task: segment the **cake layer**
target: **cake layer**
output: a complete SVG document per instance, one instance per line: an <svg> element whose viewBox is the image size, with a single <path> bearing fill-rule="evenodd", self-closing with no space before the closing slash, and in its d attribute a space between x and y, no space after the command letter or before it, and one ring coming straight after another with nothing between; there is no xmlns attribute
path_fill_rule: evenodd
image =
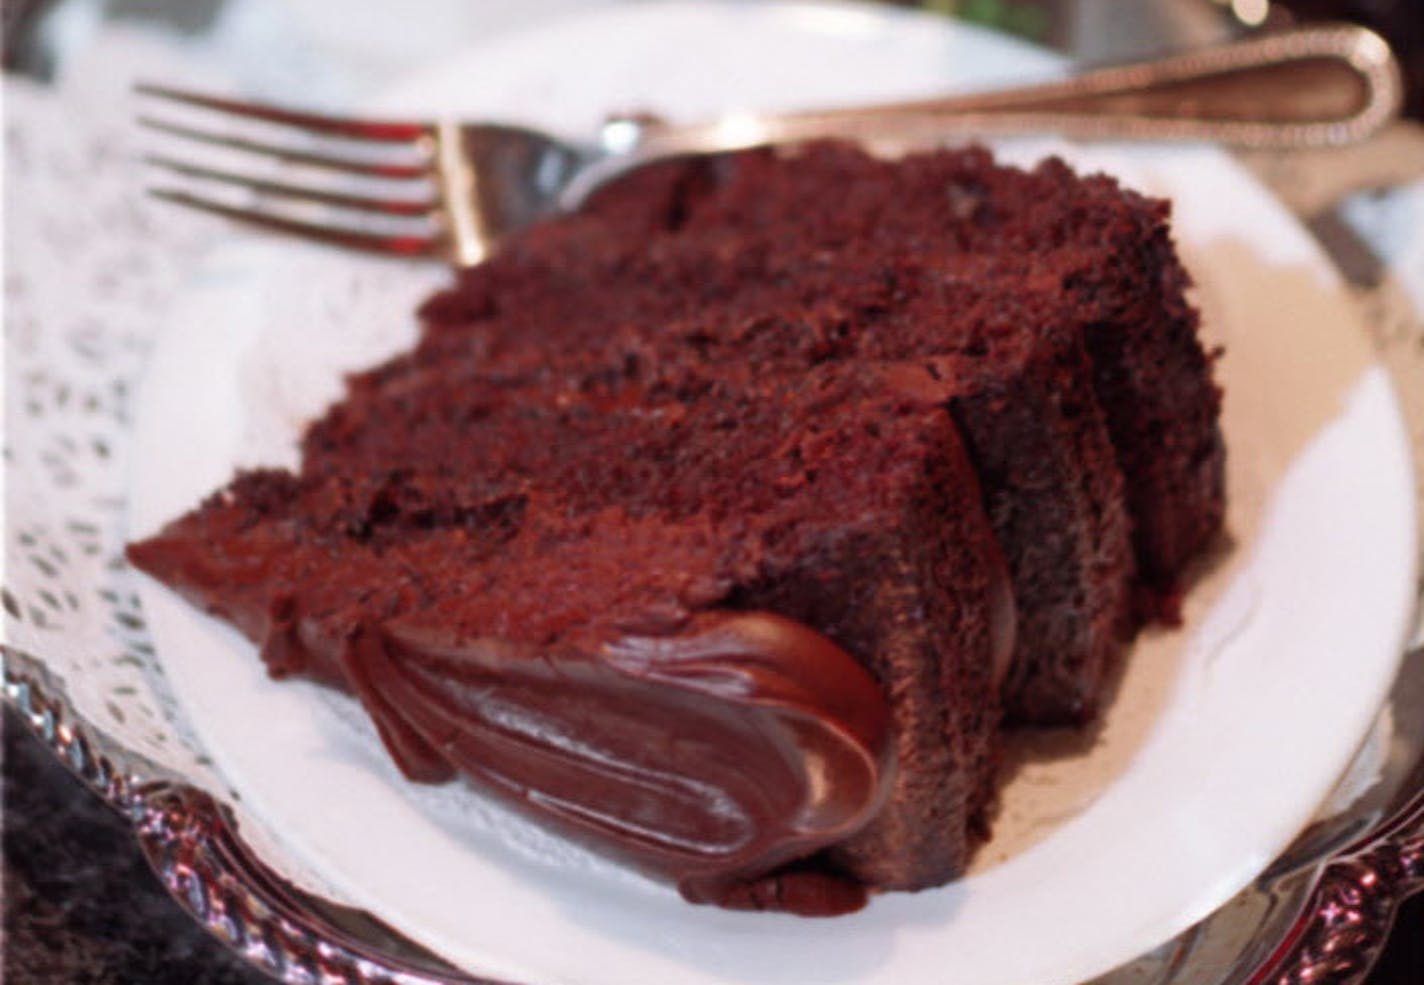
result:
<svg viewBox="0 0 1424 985"><path fill-rule="evenodd" d="M1004 284L1010 293L1037 294L1040 308L1024 327L1033 333L1047 321L1066 324L1081 332L1093 361L1095 393L1104 411L1125 479L1140 570L1151 588L1168 598L1177 590L1184 568L1221 526L1224 454L1217 422L1220 398L1196 332L1199 317L1183 297L1190 281L1170 242L1168 203L1129 192L1104 175L1080 177L1054 158L1029 171L995 166L984 150L913 155L898 161L874 161L847 145L821 145L796 155L764 153L682 165L696 176L638 176L661 190L664 227L678 237L730 234L742 255L792 242L808 257L823 251L848 252L885 277L900 297L932 294L939 283L961 279ZM590 209L601 222L620 228L639 198L657 202L658 195L634 188L614 191ZM645 229L652 213L630 220ZM916 271L931 273L916 286Z"/></svg>
<svg viewBox="0 0 1424 985"><path fill-rule="evenodd" d="M723 243L726 275L685 264L679 282L701 302L733 285L740 294L761 268L774 280L786 274L765 261L795 249L806 266L792 275L810 307L837 306L864 335L884 336L896 310L914 312L925 298L951 300L963 288L1020 299L1028 334L1057 323L1081 333L1093 360L1095 393L1104 410L1125 475L1141 572L1165 592L1174 589L1184 566L1221 524L1223 452L1216 423L1220 400L1196 334L1197 316L1183 296L1191 282L1171 246L1168 203L1126 191L1106 176L1080 177L1054 158L1029 171L996 166L983 149L914 155L898 161L877 161L844 145L817 145L795 154L750 153L645 172L593 200L581 228L559 227L535 242L547 257L565 242L577 250L592 242L629 243L650 235L658 245L616 263L633 265L641 279L655 276L679 242ZM866 349L822 339L823 350L805 349L812 358L855 357ZM953 325L940 345L959 352L979 341Z"/></svg>
<svg viewBox="0 0 1424 985"><path fill-rule="evenodd" d="M1120 479L1112 446L1091 391L1091 366L1073 332L1047 332L1023 352L1007 344L992 344L981 357L906 354L944 379L946 396L974 459L994 530L1012 569L1020 629L1007 703L1014 721L1075 724L1093 715L1101 682L1132 628L1129 588L1133 567ZM320 468L327 459L371 469L417 468L460 443L473 470L465 475L455 463L447 469L462 482L479 482L489 475L544 475L563 467L563 448L540 436L531 406L563 404L569 414L560 424L585 445L599 441L600 413L646 400L638 414L666 420L684 413L681 397L692 400L707 381L691 370L634 373L548 364L531 377L509 368L519 361L489 351L452 379L438 370L454 361L447 351L426 370L412 360L392 364L352 381L359 398L334 408L307 436L307 468ZM623 446L624 470L632 474L674 433L654 428L648 440ZM993 318L1013 320L1018 308L1013 298L992 305ZM653 483L630 476L619 496L635 495ZM778 364L768 357L757 372L772 373ZM738 371L712 359L724 378ZM481 434L499 438L492 444L481 441Z"/></svg>
<svg viewBox="0 0 1424 985"><path fill-rule="evenodd" d="M917 359L949 353L964 359L965 391L998 394L959 411L1002 544L1012 564L1020 618L1018 666L1007 701L1014 720L1042 724L1074 723L1092 715L1102 677L1133 628L1131 532L1112 435L1096 394L1103 371L1090 355L1087 326L1065 281L1084 261L1070 235L1096 242L1044 197L1062 182L1052 166L1031 174L993 167L982 152L920 156L890 165L838 146L816 146L788 159L767 152L654 169L603 192L587 213L538 228L426 306L431 328L413 356L356 382L380 403L376 390L401 390L457 361L468 367L460 385L539 386L574 368L587 379L632 379L656 393L680 394L690 367L791 374L826 362ZM1182 511L1159 509L1158 481L1146 463L1136 469L1142 516L1171 528ZM1057 195L1092 205L1122 194L1103 178ZM1136 538L1154 573L1181 565L1154 554L1155 535ZM815 195L833 185L847 192L835 209L814 208ZM1142 407L1116 396L1117 416L1133 425ZM1196 476L1208 486L1220 480L1219 461ZM319 424L307 449L332 436Z"/></svg>

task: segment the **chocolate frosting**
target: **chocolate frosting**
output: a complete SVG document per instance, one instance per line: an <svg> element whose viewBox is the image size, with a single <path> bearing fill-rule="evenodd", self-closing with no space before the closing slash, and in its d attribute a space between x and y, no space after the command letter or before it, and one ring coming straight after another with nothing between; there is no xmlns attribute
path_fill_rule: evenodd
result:
<svg viewBox="0 0 1424 985"><path fill-rule="evenodd" d="M874 816L886 797L893 768L888 704L874 680L847 652L801 623L768 613L719 611L699 614L666 635L624 635L545 649L486 638L459 638L450 632L398 623L354 633L341 655L346 678L370 712L396 762L414 779L438 780L456 770L541 818L634 865L673 880L688 900L814 914L842 913L863 905L865 889L817 865L793 864L852 834Z"/></svg>

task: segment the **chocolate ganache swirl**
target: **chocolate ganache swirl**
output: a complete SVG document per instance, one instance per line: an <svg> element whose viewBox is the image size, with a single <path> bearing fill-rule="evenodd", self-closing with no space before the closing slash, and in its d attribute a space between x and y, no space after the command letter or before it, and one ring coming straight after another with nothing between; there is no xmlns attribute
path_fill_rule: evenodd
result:
<svg viewBox="0 0 1424 985"><path fill-rule="evenodd" d="M345 676L370 713L393 757L411 778L433 780L457 772L600 850L674 881L689 901L818 915L846 912L864 904L865 889L805 859L850 835L873 817L885 798L893 768L888 705L875 681L848 653L801 623L768 613L706 612L669 635L625 636L544 651L489 638L461 639L446 632L396 623L353 636L341 657Z"/></svg>

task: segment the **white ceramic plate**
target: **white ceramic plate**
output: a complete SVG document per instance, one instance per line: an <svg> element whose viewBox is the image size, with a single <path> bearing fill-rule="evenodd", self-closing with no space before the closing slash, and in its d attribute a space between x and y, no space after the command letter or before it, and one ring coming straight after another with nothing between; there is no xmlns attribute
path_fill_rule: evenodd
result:
<svg viewBox="0 0 1424 985"><path fill-rule="evenodd" d="M1187 627L1142 640L1105 727L1068 754L1031 758L1008 789L998 834L972 876L933 892L881 896L862 913L826 922L728 912L682 904L673 893L541 834L459 785L433 790L404 783L351 703L302 684L268 682L249 644L147 583L142 605L177 696L248 813L274 831L282 853L347 897L471 972L528 983L926 982L1043 983L1078 981L1131 958L1202 918L1258 873L1312 815L1363 737L1394 673L1408 607L1414 534L1407 446L1393 395L1329 266L1287 214L1225 155L1207 147L1064 149L1079 167L1117 172L1131 185L1175 199L1177 237L1198 280L1209 340L1222 344L1233 546L1189 599ZM681 119L734 109L820 105L914 96L1054 74L1059 63L1039 51L941 20L847 5L733 6L675 3L612 8L496 42L415 78L383 101L383 109L497 117L586 134L610 108L645 107ZM132 514L135 533L155 528L225 481L235 464L291 460L302 422L339 394L340 372L371 363L411 341L415 300L442 277L439 271L244 239L205 261L155 354L141 403ZM1006 156L1030 161L1054 144L1006 144Z"/></svg>

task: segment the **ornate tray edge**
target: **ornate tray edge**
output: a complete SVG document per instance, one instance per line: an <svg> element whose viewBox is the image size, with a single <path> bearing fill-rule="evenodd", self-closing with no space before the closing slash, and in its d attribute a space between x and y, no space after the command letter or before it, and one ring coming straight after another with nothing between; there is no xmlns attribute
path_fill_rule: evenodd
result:
<svg viewBox="0 0 1424 985"><path fill-rule="evenodd" d="M126 748L74 713L61 683L38 658L8 646L0 646L5 659L3 696L32 732L85 784L131 823L144 856L172 898L210 933L256 967L286 983L338 982L353 985L504 985L510 983L469 976L431 957L428 961L397 958L357 939L314 913L300 901L303 895L248 849L230 809L215 798ZM1244 981L1249 985L1296 985L1324 981L1347 985L1361 981L1383 950L1400 903L1424 888L1424 790L1419 790L1409 802L1375 830L1319 862L1307 901L1283 938ZM1415 651L1405 658L1424 659L1424 651Z"/></svg>
<svg viewBox="0 0 1424 985"><path fill-rule="evenodd" d="M1304 909L1276 949L1247 980L1248 985L1305 985L1318 982L1353 983L1362 980L1377 960L1389 936L1399 905L1424 888L1424 790L1419 790L1408 803L1371 834L1335 853L1320 869Z"/></svg>
<svg viewBox="0 0 1424 985"><path fill-rule="evenodd" d="M510 985L490 979L469 976L431 956L428 960L395 957L361 941L312 912L302 893L259 859L246 844L230 807L138 753L131 751L77 714L66 696L63 685L38 658L8 645L0 645L4 660L4 698L35 736L99 797L129 821L146 861L167 891L207 931L253 965L282 982L303 985L320 982L347 985Z"/></svg>

